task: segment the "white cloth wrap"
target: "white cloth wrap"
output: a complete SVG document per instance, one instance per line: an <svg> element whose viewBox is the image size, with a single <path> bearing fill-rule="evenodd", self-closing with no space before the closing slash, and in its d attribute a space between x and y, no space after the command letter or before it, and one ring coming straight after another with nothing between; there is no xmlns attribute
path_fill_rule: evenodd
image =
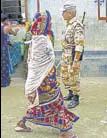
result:
<svg viewBox="0 0 107 138"><path fill-rule="evenodd" d="M28 57L28 74L27 79L25 85L25 95L28 95L34 92L36 92L36 99L37 97L36 101L38 103L39 101L37 88L40 86L43 80L51 69L53 68L55 61L55 56L53 47L51 41L48 36L38 35L40 36L32 36L31 47L29 48Z"/></svg>

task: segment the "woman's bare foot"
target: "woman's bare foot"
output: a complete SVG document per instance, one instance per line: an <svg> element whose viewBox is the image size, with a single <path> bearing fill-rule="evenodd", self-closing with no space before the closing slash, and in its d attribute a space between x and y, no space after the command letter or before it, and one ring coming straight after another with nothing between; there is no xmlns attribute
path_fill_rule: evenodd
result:
<svg viewBox="0 0 107 138"><path fill-rule="evenodd" d="M64 132L66 133L61 134L59 138L78 138L75 134L68 132Z"/></svg>
<svg viewBox="0 0 107 138"><path fill-rule="evenodd" d="M26 126L24 121L22 120L18 122L16 128L15 126L15 131L18 132L32 132L32 129L31 128Z"/></svg>

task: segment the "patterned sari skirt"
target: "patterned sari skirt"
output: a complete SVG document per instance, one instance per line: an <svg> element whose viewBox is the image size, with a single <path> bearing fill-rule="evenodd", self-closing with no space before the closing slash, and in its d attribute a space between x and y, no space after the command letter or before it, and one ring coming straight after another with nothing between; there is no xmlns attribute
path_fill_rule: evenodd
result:
<svg viewBox="0 0 107 138"><path fill-rule="evenodd" d="M41 85L38 89L39 95L39 102L40 102L39 106L36 106L31 109L28 109L26 112L26 116L23 117L24 122L25 121L29 121L37 125L50 126L54 128L56 128L60 130L62 132L66 132L73 128L72 127L73 123L77 121L80 118L73 113L67 110L64 104L64 102L63 98L57 79L56 74L56 70L54 66L53 68L48 74L43 81Z"/></svg>

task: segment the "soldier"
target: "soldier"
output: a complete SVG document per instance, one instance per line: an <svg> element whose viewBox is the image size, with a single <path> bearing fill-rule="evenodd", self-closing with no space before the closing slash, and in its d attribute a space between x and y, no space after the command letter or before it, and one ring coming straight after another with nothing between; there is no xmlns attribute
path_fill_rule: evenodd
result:
<svg viewBox="0 0 107 138"><path fill-rule="evenodd" d="M82 60L82 58L84 47L84 33L83 24L79 21L76 18L76 7L73 2L72 4L70 1L67 1L64 5L62 11L63 18L67 21L67 28L64 35L64 40L62 42L63 51L62 53L61 70L61 75L63 83L66 89L68 89L69 93L67 97L64 97L64 100L69 100L71 101L69 105L68 104L68 108L73 108L79 105L79 101L80 83L79 77L80 75L80 60Z"/></svg>

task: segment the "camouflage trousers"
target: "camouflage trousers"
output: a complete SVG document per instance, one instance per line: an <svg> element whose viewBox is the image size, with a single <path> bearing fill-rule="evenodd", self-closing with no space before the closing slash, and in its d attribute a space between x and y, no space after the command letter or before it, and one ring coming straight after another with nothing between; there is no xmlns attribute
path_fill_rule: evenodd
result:
<svg viewBox="0 0 107 138"><path fill-rule="evenodd" d="M72 90L74 94L78 94L80 90L80 68L74 70L72 67L72 63L73 64L71 57L72 59L72 56L65 56L63 53L62 57L61 68L61 74L63 85L64 83L65 89L67 89Z"/></svg>

